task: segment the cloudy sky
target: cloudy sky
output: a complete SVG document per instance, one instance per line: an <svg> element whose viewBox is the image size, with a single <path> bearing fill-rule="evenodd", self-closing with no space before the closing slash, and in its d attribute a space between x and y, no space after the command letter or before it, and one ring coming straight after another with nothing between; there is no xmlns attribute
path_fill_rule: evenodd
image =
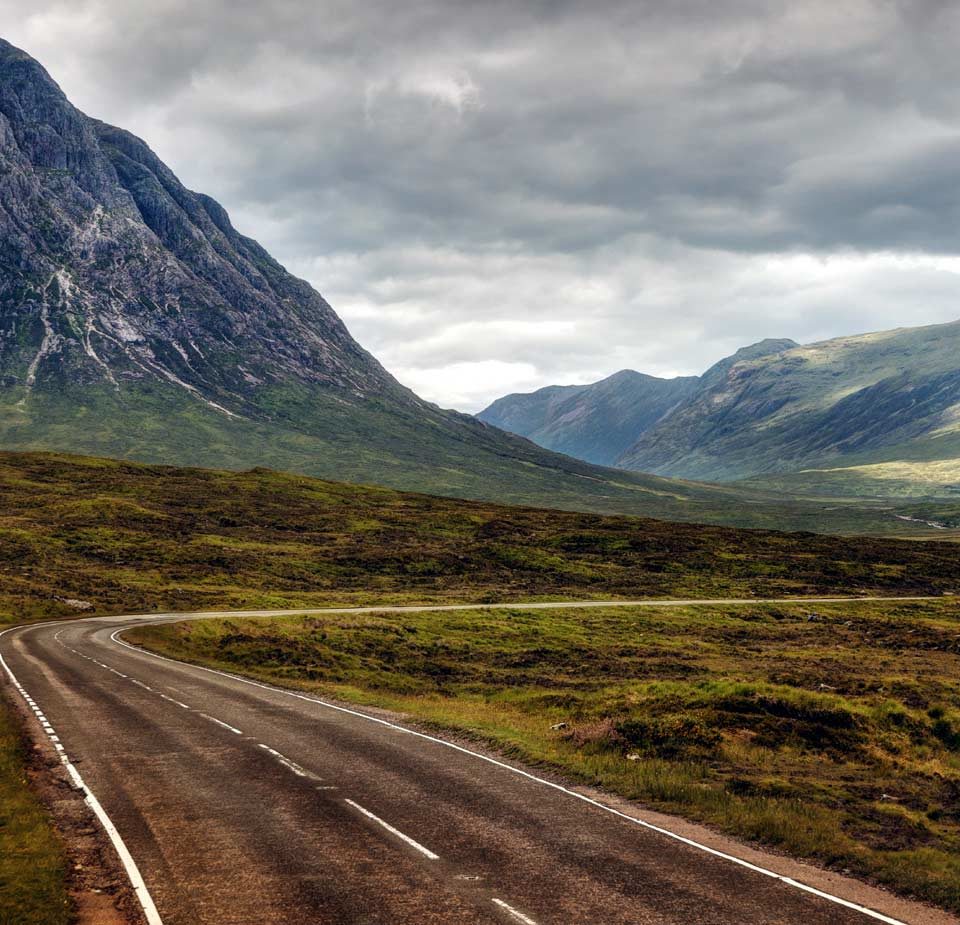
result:
<svg viewBox="0 0 960 925"><path fill-rule="evenodd" d="M757 0L508 0L407 0L64 0L0 0L2 35L40 59L80 109L140 134L190 187L209 193L226 205L236 224L325 294L358 338L404 382L440 404L476 411L497 395L557 382L587 382L626 367L663 375L697 372L742 345L768 336L810 341L841 334L960 319L960 3L929 0L761 2Z"/></svg>

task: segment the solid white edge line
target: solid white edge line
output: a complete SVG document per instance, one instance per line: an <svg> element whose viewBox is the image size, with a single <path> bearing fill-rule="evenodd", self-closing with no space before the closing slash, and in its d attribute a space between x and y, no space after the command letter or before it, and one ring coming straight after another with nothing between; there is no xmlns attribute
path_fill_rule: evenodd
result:
<svg viewBox="0 0 960 925"><path fill-rule="evenodd" d="M727 861L796 889L857 912L887 925L909 925L907 923L773 871L706 845L606 805L586 795L493 758L425 733L398 725L387 720L303 694L260 682L222 671L173 659L130 644L116 637L119 633L136 627L129 626L115 630L109 637L112 642L145 656L166 661L184 668L204 671L277 693L318 704L328 709L358 717L466 754L563 793L610 814L703 852ZM522 608L522 605L503 605L500 609ZM378 612L390 612L390 608L374 608ZM853 603L865 598L844 599ZM179 622L168 618L162 622Z"/></svg>
<svg viewBox="0 0 960 925"><path fill-rule="evenodd" d="M351 799L344 799L346 803L379 825L431 860L439 860L439 856L424 846L391 825Z"/></svg>
<svg viewBox="0 0 960 925"><path fill-rule="evenodd" d="M492 902L506 912L515 919L525 925L538 925L534 920L511 906L504 901L498 898L492 898Z"/></svg>
<svg viewBox="0 0 960 925"><path fill-rule="evenodd" d="M95 815L109 838L124 868L133 890L139 901L148 925L164 925L136 863L126 846L119 832L97 798L87 785L62 748L58 746L61 760L75 786L83 793L85 802ZM33 703L7 663L0 652L0 664L21 696L29 703ZM0 631L0 638L11 630Z"/></svg>

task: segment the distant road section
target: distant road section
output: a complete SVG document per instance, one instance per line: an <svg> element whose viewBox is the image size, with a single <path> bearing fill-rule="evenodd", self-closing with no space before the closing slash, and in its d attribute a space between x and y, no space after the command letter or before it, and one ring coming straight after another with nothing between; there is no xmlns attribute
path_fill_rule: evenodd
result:
<svg viewBox="0 0 960 925"><path fill-rule="evenodd" d="M634 925L775 925L865 925L872 922L948 925L958 919L806 865L739 846L689 824L653 814L396 723L390 718L144 652L123 641L123 631L138 624L220 616L277 616L291 611L92 618L12 628L0 634L1 665L14 695L27 701L39 725L93 797L133 865L149 920L164 925L413 925L463 923ZM479 605L488 607L681 606L761 602L743 601L653 601ZM401 612L457 608L450 606L346 608L299 613ZM812 604L844 599L822 598L800 602Z"/></svg>

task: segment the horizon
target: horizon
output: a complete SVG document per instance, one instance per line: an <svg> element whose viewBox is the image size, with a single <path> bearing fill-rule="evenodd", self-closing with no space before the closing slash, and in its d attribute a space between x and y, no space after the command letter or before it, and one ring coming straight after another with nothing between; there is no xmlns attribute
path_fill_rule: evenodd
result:
<svg viewBox="0 0 960 925"><path fill-rule="evenodd" d="M28 16L11 17L7 38L43 64L79 109L142 136L188 187L210 194L226 207L236 225L324 295L357 338L401 381L432 402L475 413L500 396L563 382L586 385L627 367L660 377L696 374L740 347L768 337L811 343L839 336L956 320L960 269L953 241L956 105L935 87L952 70L948 38L960 25L958 12L926 5L893 9L876 4L772 6L759 16L729 4L634 12L616 2L597 9L467 11L445 3L416 7L432 24L429 48L412 31L415 17L380 17L329 2L320 7L293 2L282 17L231 16L218 0L147 12L115 2L62 5L42 0ZM192 40L202 19L221 30L215 48ZM554 64L574 49L581 53L572 77Z"/></svg>

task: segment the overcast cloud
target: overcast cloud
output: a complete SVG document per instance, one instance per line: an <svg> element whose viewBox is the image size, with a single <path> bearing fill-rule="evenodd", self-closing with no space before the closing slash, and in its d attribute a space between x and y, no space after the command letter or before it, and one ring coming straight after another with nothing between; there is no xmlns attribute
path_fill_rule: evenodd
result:
<svg viewBox="0 0 960 925"><path fill-rule="evenodd" d="M960 9L956 2L687 0L648 2L488 2L353 0L66 0L0 0L2 35L40 59L81 110L139 133L189 186L221 200L237 226L324 293L358 338L404 382L442 405L474 411L502 393L558 382L587 382L626 367L663 375L695 373L740 346L770 336L803 341L894 326L956 320L960 315Z"/></svg>

